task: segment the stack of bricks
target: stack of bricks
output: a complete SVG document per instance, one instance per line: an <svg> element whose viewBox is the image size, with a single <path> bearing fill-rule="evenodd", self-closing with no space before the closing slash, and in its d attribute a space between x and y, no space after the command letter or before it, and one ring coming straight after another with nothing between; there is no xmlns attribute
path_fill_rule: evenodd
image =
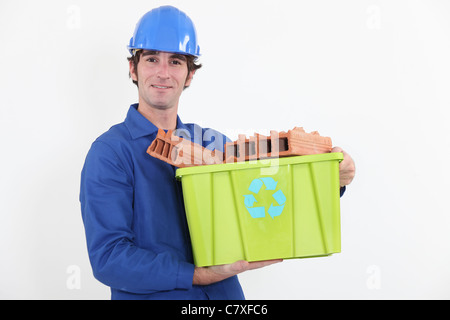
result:
<svg viewBox="0 0 450 320"><path fill-rule="evenodd" d="M303 128L295 127L294 129L284 132L271 131L269 136L264 136L256 133L253 137L246 138L245 135L239 135L239 140L225 144L225 162L228 163L270 158L307 155L331 152L332 146L331 138L320 136L318 132L314 131L307 134Z"/></svg>
<svg viewBox="0 0 450 320"><path fill-rule="evenodd" d="M154 157L162 160L177 167L185 167L225 163L230 163L270 158L307 155L331 152L332 146L331 138L320 136L317 130L307 134L303 128L295 127L294 129L284 132L271 131L270 136L266 136L255 133L253 137L246 138L246 135L240 135L237 141L226 143L224 147L225 153L216 150L212 151L200 145L174 135L170 129L167 133L160 128L156 137L146 152Z"/></svg>

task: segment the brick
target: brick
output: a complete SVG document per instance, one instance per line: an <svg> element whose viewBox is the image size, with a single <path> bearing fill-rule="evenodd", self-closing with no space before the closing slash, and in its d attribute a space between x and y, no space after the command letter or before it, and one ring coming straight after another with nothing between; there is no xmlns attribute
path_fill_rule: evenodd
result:
<svg viewBox="0 0 450 320"><path fill-rule="evenodd" d="M172 130L168 130L166 134L165 130L159 129L156 137L147 150L148 154L165 162L180 168L185 167L223 163L223 153L217 150L212 151L190 141L174 135Z"/></svg>

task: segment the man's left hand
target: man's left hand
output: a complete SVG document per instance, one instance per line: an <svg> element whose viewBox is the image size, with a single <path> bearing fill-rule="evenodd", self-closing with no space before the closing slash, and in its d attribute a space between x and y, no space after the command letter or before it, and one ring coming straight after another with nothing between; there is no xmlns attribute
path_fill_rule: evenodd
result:
<svg viewBox="0 0 450 320"><path fill-rule="evenodd" d="M340 162L339 166L340 186L342 187L350 184L352 181L355 175L355 164L353 160L348 153L345 152L342 148L338 147L334 147L331 151L332 152L342 152L344 157L344 159Z"/></svg>

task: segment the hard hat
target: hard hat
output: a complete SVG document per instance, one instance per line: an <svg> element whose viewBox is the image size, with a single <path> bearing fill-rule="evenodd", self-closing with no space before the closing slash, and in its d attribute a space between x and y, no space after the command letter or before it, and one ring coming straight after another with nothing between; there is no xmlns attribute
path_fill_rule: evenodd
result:
<svg viewBox="0 0 450 320"><path fill-rule="evenodd" d="M191 19L183 12L172 6L161 6L146 13L137 23L133 36L130 40L128 48L132 56L136 49L141 49L170 52L198 56L200 55L200 48L197 42L197 36L195 27Z"/></svg>

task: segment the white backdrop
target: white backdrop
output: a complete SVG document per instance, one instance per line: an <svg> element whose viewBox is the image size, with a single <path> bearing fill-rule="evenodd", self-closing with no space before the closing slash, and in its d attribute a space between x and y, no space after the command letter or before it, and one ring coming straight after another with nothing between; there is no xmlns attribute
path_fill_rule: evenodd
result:
<svg viewBox="0 0 450 320"><path fill-rule="evenodd" d="M375 0L317 1L280 0L174 1L82 1L78 0L16 1L1 0L0 5L0 200L0 299L110 299L109 289L93 278L88 259L78 198L80 173L86 154L93 140L113 124L123 121L130 104L137 101L137 90L128 78L127 45L138 19L153 7L171 3L186 12L195 22L200 40L203 68L197 72L191 87L183 93L179 111L183 120L218 129L234 140L238 134L268 133L271 129L282 131L301 125L308 131L317 130L350 153L357 164L357 175L341 202L342 226L342 253L326 258L291 260L239 276L248 299L450 299L450 211L447 196L449 190L450 50L450 1L379 1Z"/></svg>

